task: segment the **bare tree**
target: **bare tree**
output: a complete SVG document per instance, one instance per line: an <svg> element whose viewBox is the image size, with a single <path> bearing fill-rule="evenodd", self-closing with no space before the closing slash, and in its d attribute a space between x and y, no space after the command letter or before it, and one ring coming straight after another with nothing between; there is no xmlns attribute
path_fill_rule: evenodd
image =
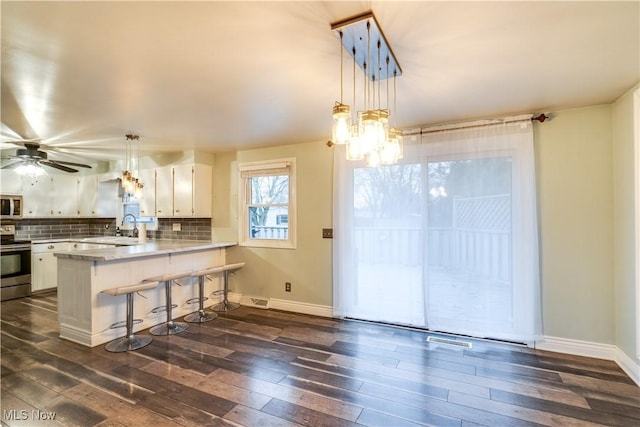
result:
<svg viewBox="0 0 640 427"><path fill-rule="evenodd" d="M289 179L287 175L273 175L271 176L262 176L252 177L250 181L251 189L251 195L250 224L253 226L265 226L268 214L273 204L284 204L288 203L289 197Z"/></svg>

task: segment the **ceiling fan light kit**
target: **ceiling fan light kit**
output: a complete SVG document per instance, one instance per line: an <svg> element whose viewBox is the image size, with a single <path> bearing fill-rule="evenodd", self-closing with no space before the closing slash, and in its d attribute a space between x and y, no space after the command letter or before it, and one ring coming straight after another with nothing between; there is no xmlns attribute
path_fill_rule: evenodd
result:
<svg viewBox="0 0 640 427"><path fill-rule="evenodd" d="M9 168L13 168L17 174L25 176L40 176L46 174L45 166L53 168L64 172L73 173L79 172L73 167L91 168L91 166L85 164L48 159L48 154L40 149L40 144L32 142L24 142L24 148L16 150L16 155L9 157L18 161L9 164L2 167L2 169Z"/></svg>

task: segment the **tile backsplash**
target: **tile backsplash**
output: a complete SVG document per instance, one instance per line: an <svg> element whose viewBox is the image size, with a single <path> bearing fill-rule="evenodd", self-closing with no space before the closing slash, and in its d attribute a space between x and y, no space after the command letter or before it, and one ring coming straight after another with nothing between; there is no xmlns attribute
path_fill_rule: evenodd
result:
<svg viewBox="0 0 640 427"><path fill-rule="evenodd" d="M115 218L78 218L74 219L64 218L44 218L40 219L24 219L15 221L16 229L16 239L29 240L41 240L51 238L85 237L96 236L115 236L117 224ZM151 230L147 231L149 239L207 240L211 241L211 218L158 218L158 230ZM173 224L180 224L181 231L173 231Z"/></svg>

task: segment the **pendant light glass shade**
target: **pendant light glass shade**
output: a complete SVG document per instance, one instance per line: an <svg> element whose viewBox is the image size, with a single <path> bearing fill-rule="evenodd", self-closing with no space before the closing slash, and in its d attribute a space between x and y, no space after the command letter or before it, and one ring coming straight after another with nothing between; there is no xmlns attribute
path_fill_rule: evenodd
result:
<svg viewBox="0 0 640 427"><path fill-rule="evenodd" d="M351 126L351 111L350 106L340 103L336 103L333 108L333 125L332 140L334 144L345 144L349 141Z"/></svg>
<svg viewBox="0 0 640 427"><path fill-rule="evenodd" d="M347 160L361 160L364 158L364 154L361 143L360 139L359 124L352 124L351 129L350 137L347 143L346 152L346 156Z"/></svg>

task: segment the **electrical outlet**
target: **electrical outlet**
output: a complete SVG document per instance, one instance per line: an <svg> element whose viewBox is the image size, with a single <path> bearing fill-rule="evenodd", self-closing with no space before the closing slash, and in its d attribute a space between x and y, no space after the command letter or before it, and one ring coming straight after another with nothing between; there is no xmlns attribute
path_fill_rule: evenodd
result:
<svg viewBox="0 0 640 427"><path fill-rule="evenodd" d="M333 229L331 228L323 228L322 231L322 238L333 238Z"/></svg>
<svg viewBox="0 0 640 427"><path fill-rule="evenodd" d="M172 226L172 231L181 231L181 223L173 223Z"/></svg>
<svg viewBox="0 0 640 427"><path fill-rule="evenodd" d="M285 292L291 292L291 283L289 282L285 282Z"/></svg>

